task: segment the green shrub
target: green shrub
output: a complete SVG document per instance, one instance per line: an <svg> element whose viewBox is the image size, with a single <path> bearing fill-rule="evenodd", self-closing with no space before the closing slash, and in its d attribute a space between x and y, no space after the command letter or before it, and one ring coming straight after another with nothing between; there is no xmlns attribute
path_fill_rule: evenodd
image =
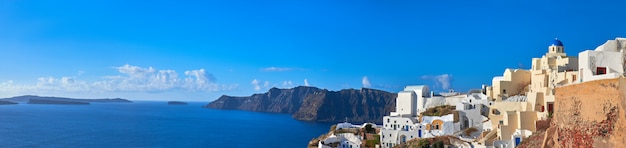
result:
<svg viewBox="0 0 626 148"><path fill-rule="evenodd" d="M374 147L380 143L380 140L378 139L374 140L366 140L366 146L374 148L372 147Z"/></svg>
<svg viewBox="0 0 626 148"><path fill-rule="evenodd" d="M553 112L549 112L548 118L552 118L553 116Z"/></svg>
<svg viewBox="0 0 626 148"><path fill-rule="evenodd" d="M442 141L439 141L435 142L432 146L432 147L437 148L444 148L444 142Z"/></svg>
<svg viewBox="0 0 626 148"><path fill-rule="evenodd" d="M420 139L418 143L419 147L425 148L428 148L430 145L430 141L426 139L421 139L421 141Z"/></svg>

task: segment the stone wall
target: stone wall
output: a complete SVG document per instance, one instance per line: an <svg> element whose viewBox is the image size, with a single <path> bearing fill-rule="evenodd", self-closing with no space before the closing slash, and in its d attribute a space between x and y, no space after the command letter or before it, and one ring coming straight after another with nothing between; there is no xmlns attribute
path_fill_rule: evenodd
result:
<svg viewBox="0 0 626 148"><path fill-rule="evenodd" d="M625 95L626 89L626 78L621 78L592 81L560 87L556 89L555 100L555 110L552 127L556 128L556 133L546 136L553 136L553 138L546 138L546 143L554 143L554 147L626 147L626 113L625 115L626 101Z"/></svg>

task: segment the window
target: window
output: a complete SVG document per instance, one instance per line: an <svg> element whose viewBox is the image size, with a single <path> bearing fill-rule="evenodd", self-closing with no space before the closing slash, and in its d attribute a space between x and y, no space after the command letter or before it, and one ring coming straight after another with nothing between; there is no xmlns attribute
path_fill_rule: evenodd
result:
<svg viewBox="0 0 626 148"><path fill-rule="evenodd" d="M607 74L606 73L606 67L597 67L597 75Z"/></svg>
<svg viewBox="0 0 626 148"><path fill-rule="evenodd" d="M499 110L495 109L493 109L492 112L492 114L496 115L500 115L500 114Z"/></svg>
<svg viewBox="0 0 626 148"><path fill-rule="evenodd" d="M390 121L390 119L387 119L388 124Z"/></svg>
<svg viewBox="0 0 626 148"><path fill-rule="evenodd" d="M435 129L439 130L439 125L437 123L435 126Z"/></svg>

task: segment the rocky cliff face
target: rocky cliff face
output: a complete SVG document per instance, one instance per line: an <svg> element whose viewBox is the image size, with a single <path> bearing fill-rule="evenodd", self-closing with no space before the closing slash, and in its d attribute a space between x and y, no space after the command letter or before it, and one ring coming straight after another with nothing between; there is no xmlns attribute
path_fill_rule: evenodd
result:
<svg viewBox="0 0 626 148"><path fill-rule="evenodd" d="M382 117L389 114L395 107L395 102L396 94L378 90L364 88L360 90L349 89L338 91L323 91L306 97L299 110L292 115L295 119L311 121L334 122L343 121L346 117L352 122L369 122L382 123Z"/></svg>
<svg viewBox="0 0 626 148"><path fill-rule="evenodd" d="M293 114L293 118L300 120L327 122L337 122L344 121L347 117L350 122L372 122L381 123L382 117L390 112L394 110L396 94L378 90L364 88L360 90L349 89L338 91L330 91L313 87L300 86L290 89L284 89L272 88L267 93L257 94L247 97L241 97L223 96L207 105L208 108L223 109L232 109L254 111L264 112L285 113Z"/></svg>
<svg viewBox="0 0 626 148"><path fill-rule="evenodd" d="M255 94L251 96L247 97L238 97L228 96L224 95L207 105L206 105L207 108L224 109L245 110L250 111L264 112L285 113L292 113L297 112L305 97L309 95L321 92L323 90L313 87L296 87L291 89L285 89L271 88L268 92L261 94Z"/></svg>
<svg viewBox="0 0 626 148"><path fill-rule="evenodd" d="M553 147L626 147L626 112L623 111L626 109L626 79L622 77L623 78L600 80L565 86L556 89L555 98L555 110L552 125L544 141L544 146Z"/></svg>

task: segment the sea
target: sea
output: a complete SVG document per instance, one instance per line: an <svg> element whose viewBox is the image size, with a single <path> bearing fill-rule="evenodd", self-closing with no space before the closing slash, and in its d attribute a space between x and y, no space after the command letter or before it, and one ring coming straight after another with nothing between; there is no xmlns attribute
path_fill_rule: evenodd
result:
<svg viewBox="0 0 626 148"><path fill-rule="evenodd" d="M197 102L191 102L187 105L169 105L165 102L153 101L136 101L132 103L93 103L89 105L42 105L34 104L0 105L0 147L66 147L116 147L206 147L227 148L231 147L240 148L272 148L276 147L293 148L306 147L310 140L328 131L332 123L323 123L299 121L292 118L289 114L266 113L232 110L222 110L203 108L207 103Z"/></svg>

